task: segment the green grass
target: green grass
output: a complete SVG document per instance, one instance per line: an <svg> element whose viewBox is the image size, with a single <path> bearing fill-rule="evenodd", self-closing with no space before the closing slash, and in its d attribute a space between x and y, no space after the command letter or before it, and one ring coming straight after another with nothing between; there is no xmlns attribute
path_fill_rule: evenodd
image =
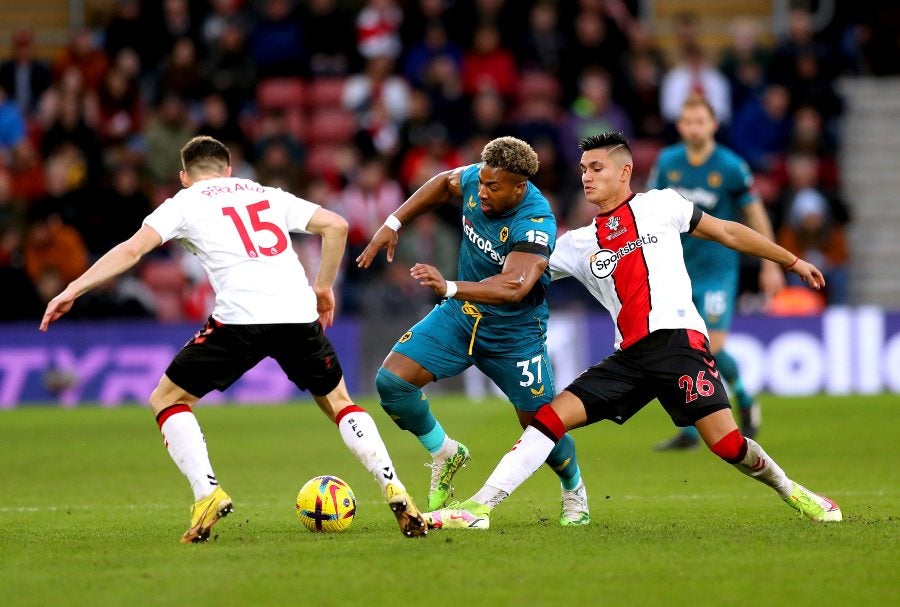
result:
<svg viewBox="0 0 900 607"><path fill-rule="evenodd" d="M869 605L900 604L897 576L900 427L897 396L840 398L766 399L761 443L793 478L835 499L843 507L844 523L819 526L800 519L766 487L748 479L707 452L654 453L650 445L673 432L661 408L652 404L622 428L607 422L574 432L591 501L593 522L587 529L558 527L559 490L554 474L543 468L493 513L490 531L435 531L422 541L402 538L373 481L345 449L336 430L312 405L198 409L219 479L235 500L235 513L214 527L214 542L183 547L177 541L187 525L191 496L186 483L166 454L149 410L138 408L26 408L0 413L0 605L93 605L467 605ZM437 396L432 405L447 430L468 444L476 459L458 476L458 497L471 495L520 433L508 404ZM344 534L314 535L299 526L294 514L295 493L307 478L327 472L349 481L358 498L358 517ZM422 503L428 480L425 455L413 437L396 429L373 402L364 402L378 422L402 478Z"/></svg>

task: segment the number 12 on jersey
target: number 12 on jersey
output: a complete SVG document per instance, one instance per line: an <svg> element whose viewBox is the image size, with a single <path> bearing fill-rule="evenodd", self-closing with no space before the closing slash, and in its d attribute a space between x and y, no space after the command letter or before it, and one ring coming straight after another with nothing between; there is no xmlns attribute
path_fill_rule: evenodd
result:
<svg viewBox="0 0 900 607"><path fill-rule="evenodd" d="M259 213L270 208L269 200L263 200L246 206L250 219L251 226L255 233L264 232L271 232L277 240L274 245L257 248L252 239L244 223L235 207L223 207L221 212L232 220L248 256L255 259L261 254L265 256L274 256L286 251L288 244L288 238L278 225L260 219Z"/></svg>

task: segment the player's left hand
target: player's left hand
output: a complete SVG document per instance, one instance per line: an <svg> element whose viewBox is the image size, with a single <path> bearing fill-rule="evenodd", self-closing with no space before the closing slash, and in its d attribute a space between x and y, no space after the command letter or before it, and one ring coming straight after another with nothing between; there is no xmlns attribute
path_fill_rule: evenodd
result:
<svg viewBox="0 0 900 607"><path fill-rule="evenodd" d="M789 269L801 277L806 284L815 289L822 289L825 285L825 280L823 275L817 267L810 263L802 259L798 259Z"/></svg>
<svg viewBox="0 0 900 607"><path fill-rule="evenodd" d="M410 270L411 276L418 281L420 285L428 287L434 291L436 295L442 296L446 293L447 287L446 281L440 272L433 266L426 264L416 263Z"/></svg>
<svg viewBox="0 0 900 607"><path fill-rule="evenodd" d="M774 297L786 284L784 273L782 269L777 263L766 260L763 260L761 266L759 274L759 285L760 291L770 298Z"/></svg>
<svg viewBox="0 0 900 607"><path fill-rule="evenodd" d="M46 332L50 324L58 320L61 316L70 311L76 298L72 295L68 293L68 289L64 291L52 299L48 304L39 327L41 332Z"/></svg>
<svg viewBox="0 0 900 607"><path fill-rule="evenodd" d="M317 300L317 309L319 316L319 321L324 328L332 326L334 316L335 300L332 287L323 288L319 287L314 287Z"/></svg>

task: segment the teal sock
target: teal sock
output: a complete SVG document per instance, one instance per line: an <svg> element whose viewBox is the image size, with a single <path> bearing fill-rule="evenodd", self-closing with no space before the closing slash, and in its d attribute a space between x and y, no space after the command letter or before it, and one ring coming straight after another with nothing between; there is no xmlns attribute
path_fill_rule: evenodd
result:
<svg viewBox="0 0 900 607"><path fill-rule="evenodd" d="M435 425L433 429L425 434L417 437L421 444L433 455L439 451L447 435L439 422L435 418Z"/></svg>
<svg viewBox="0 0 900 607"><path fill-rule="evenodd" d="M575 442L569 434L564 434L547 457L546 462L554 471L558 476L564 489L571 490L575 489L581 479L580 469L577 463L575 447Z"/></svg>
<svg viewBox="0 0 900 607"><path fill-rule="evenodd" d="M680 431L681 435L692 438L696 440L699 439L699 433L695 426L692 425L681 428Z"/></svg>
<svg viewBox="0 0 900 607"><path fill-rule="evenodd" d="M380 399L382 408L400 428L412 432L430 452L436 440L438 448L443 440L444 432L430 411L428 399L420 388L406 381L382 367L376 374L375 383Z"/></svg>
<svg viewBox="0 0 900 607"><path fill-rule="evenodd" d="M728 383L739 407L746 408L751 407L754 401L753 397L748 394L742 383L738 366L734 358L727 352L723 349L714 355L715 357L717 366L721 372L723 377Z"/></svg>

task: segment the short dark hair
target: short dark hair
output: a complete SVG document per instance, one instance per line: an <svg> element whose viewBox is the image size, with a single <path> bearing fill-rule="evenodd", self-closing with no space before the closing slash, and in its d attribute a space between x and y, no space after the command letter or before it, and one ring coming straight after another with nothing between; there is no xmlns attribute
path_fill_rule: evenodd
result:
<svg viewBox="0 0 900 607"><path fill-rule="evenodd" d="M227 147L215 138L208 136L196 136L188 141L181 150L181 159L185 171L195 173L219 173L231 164L230 153Z"/></svg>
<svg viewBox="0 0 900 607"><path fill-rule="evenodd" d="M586 151L600 148L610 150L621 147L627 154L628 158L631 159L632 153L629 145L623 133L619 132L606 132L587 137L581 140L578 147L584 152Z"/></svg>

